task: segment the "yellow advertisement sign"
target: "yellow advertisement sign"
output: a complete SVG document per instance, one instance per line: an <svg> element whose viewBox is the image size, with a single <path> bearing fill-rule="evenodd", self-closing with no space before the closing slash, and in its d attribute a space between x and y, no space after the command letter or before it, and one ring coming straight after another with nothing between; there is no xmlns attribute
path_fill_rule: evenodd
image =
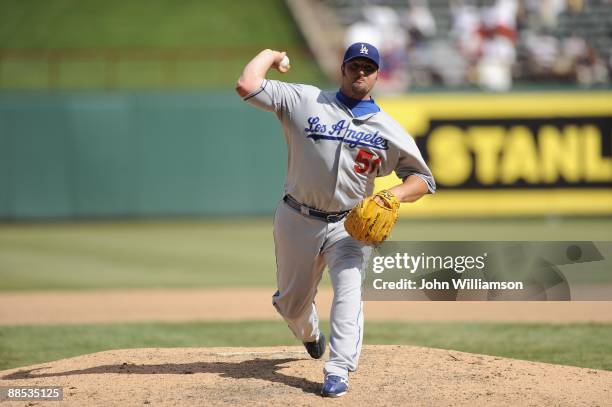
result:
<svg viewBox="0 0 612 407"><path fill-rule="evenodd" d="M402 124L415 139L432 170L438 186L438 193L432 197L426 197L412 205L403 205L402 214L407 216L491 216L561 214L590 215L612 215L612 92L584 93L573 93L486 95L429 95L379 99L382 107ZM394 174L378 180L377 189L390 187L400 182Z"/></svg>

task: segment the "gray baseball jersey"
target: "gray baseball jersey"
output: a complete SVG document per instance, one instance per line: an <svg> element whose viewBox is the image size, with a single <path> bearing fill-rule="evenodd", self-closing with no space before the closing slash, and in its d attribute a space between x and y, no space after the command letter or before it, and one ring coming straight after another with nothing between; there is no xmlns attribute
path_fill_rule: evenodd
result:
<svg viewBox="0 0 612 407"><path fill-rule="evenodd" d="M266 79L259 90L244 98L257 107L275 112L282 124L288 148L288 169L284 191L300 202L326 212L336 212L350 209L365 197L373 193L375 177L387 175L394 171L402 179L413 174L426 181L430 192L435 192L434 180L414 141L394 119L382 111L355 118L347 107L337 100L334 92L326 92L310 85L292 84Z"/></svg>
<svg viewBox="0 0 612 407"><path fill-rule="evenodd" d="M274 112L282 123L288 148L288 167L285 192L301 203L325 212L337 212L351 209L364 197L373 194L375 176L389 175L394 170L401 179L413 174L425 180L431 192L435 190L434 180L413 140L395 121L382 111L354 118L350 110L337 100L334 92L325 92L312 86L265 80L259 90L243 98L255 106ZM357 369L363 339L363 320L362 283L371 248L350 237L344 227L344 221L329 223L306 215L290 207L281 199L275 213L274 234L277 271L277 291L273 296L273 304L296 337L304 342L312 342L319 337L319 321L314 301L323 270L328 266L334 294L330 316L329 358L323 372L348 378L348 373Z"/></svg>

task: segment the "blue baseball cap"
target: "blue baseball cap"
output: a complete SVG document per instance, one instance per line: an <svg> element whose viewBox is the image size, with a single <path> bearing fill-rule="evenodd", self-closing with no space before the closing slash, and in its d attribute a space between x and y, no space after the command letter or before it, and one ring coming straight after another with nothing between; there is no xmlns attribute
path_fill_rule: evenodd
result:
<svg viewBox="0 0 612 407"><path fill-rule="evenodd" d="M379 53L376 47L368 43L362 42L352 44L348 47L344 55L343 64L355 58L366 58L370 60L379 68L380 66L380 58Z"/></svg>

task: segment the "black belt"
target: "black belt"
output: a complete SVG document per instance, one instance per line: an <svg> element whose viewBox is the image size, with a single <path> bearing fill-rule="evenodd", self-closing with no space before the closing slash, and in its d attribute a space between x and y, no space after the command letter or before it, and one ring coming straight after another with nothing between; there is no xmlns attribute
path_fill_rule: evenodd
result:
<svg viewBox="0 0 612 407"><path fill-rule="evenodd" d="M300 203L291 196L286 194L283 198L283 200L287 205L296 210L304 215L316 218L324 221L328 223L333 223L341 221L347 215L349 211L335 212L326 212L315 209L308 206Z"/></svg>

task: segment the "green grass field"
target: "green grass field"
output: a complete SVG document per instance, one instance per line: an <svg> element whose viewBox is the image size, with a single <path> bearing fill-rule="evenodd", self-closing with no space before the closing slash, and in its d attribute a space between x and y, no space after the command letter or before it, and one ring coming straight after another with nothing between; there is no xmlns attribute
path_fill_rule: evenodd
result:
<svg viewBox="0 0 612 407"><path fill-rule="evenodd" d="M103 288L161 288L239 286L273 287L275 283L275 265L272 232L272 216L268 218L178 221L16 224L0 224L0 290L98 289ZM556 218L550 219L446 220L401 221L394 230L392 240L612 240L612 219L577 219ZM326 278L322 284L329 284Z"/></svg>
<svg viewBox="0 0 612 407"><path fill-rule="evenodd" d="M27 57L7 56L0 59L0 89L45 89L49 85L49 65L45 52L63 50L135 50L134 56L125 55L113 61L114 88L232 88L245 63L259 50L267 47L293 51L291 81L325 84L324 76L311 58L303 52L306 47L282 0L235 0L230 3L219 0L206 1L136 0L126 2L119 0L98 1L94 0L0 0L0 49L17 50L38 50L40 57ZM107 84L108 69L106 57L82 57L66 57L56 60L59 74L56 85L60 89L104 88ZM154 50L165 51L179 49L201 50L203 57L172 60L170 69L164 59L138 56L139 51ZM164 73L169 69L174 70L173 79L168 83Z"/></svg>
<svg viewBox="0 0 612 407"><path fill-rule="evenodd" d="M103 2L95 0L0 0L0 46L4 48L52 49L100 47L161 47L202 46L210 48L268 44L279 46L285 44L294 45L302 42L292 23L282 0L233 0L230 8L227 1L215 0L183 0L179 2L168 0L134 0L127 2L119 0L107 0Z"/></svg>
<svg viewBox="0 0 612 407"><path fill-rule="evenodd" d="M0 224L0 292L61 289L73 290L117 288L243 287L274 287L275 272L271 217L252 219L221 219L213 220L97 222L31 224ZM144 347L219 346L256 346L297 344L283 322L277 321L250 322L239 323L159 323L39 326L0 326L0 370L108 349ZM538 361L612 370L612 324L548 324L458 323L367 323L365 344L411 344ZM394 230L393 240L611 240L612 219L549 219L445 220L401 221ZM330 285L326 275L322 284Z"/></svg>
<svg viewBox="0 0 612 407"><path fill-rule="evenodd" d="M242 322L104 324L98 325L28 326L0 327L0 370L112 349L151 347L275 346L284 345L300 345L289 332L284 323L279 321L250 321ZM612 370L612 324L538 324L468 323L455 322L451 323L366 323L364 344L407 344L551 363ZM328 323L321 323L327 332Z"/></svg>

